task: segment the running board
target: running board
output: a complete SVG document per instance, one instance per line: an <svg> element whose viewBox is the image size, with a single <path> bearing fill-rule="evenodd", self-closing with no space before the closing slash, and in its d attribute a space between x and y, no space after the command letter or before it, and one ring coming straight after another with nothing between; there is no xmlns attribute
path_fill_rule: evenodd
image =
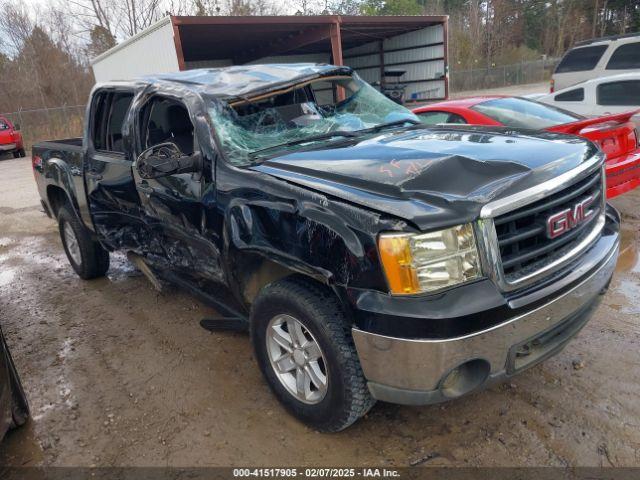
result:
<svg viewBox="0 0 640 480"><path fill-rule="evenodd" d="M247 333L249 329L249 323L245 319L235 318L220 318L218 319L202 319L200 322L200 326L206 330L213 332L224 331L244 333Z"/></svg>
<svg viewBox="0 0 640 480"><path fill-rule="evenodd" d="M162 275L165 279L191 294L206 304L216 309L221 316L218 318L201 320L200 325L205 329L209 331L224 331L245 332L249 332L249 320L246 315L227 303L203 291L195 286L191 283L180 278L171 272L163 272Z"/></svg>

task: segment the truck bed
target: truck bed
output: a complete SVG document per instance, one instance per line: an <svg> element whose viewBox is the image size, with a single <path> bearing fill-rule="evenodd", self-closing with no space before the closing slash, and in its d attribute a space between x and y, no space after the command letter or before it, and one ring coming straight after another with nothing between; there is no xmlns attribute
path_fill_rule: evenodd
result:
<svg viewBox="0 0 640 480"><path fill-rule="evenodd" d="M83 141L82 137L73 138L56 140L52 140L37 142L33 147L39 148L43 150L54 150L77 151L81 151L83 145Z"/></svg>
<svg viewBox="0 0 640 480"><path fill-rule="evenodd" d="M32 146L32 155L34 159L34 175L41 198L48 200L51 205L50 195L55 191L62 192L74 208L76 212L87 226L91 229L91 220L88 212L87 201L84 184L83 171L84 167L83 138L64 139L38 142ZM55 215L55 211L50 212Z"/></svg>

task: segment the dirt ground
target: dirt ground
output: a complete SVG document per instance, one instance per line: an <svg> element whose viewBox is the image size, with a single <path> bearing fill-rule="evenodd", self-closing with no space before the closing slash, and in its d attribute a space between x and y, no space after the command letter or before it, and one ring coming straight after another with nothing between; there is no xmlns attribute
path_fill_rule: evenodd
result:
<svg viewBox="0 0 640 480"><path fill-rule="evenodd" d="M640 312L638 243L640 191L612 202L624 215L623 249L611 289L592 320L561 354L505 383L442 406L407 407L378 403L366 418L340 434L320 434L300 424L280 407L259 374L246 334L210 333L199 327L199 320L216 312L177 290L160 294L121 256L113 256L108 278L86 282L75 276L64 255L55 223L42 213L28 158L0 161L0 320L31 403L33 418L27 425L8 434L0 446L0 465L117 466L212 466L357 465L404 466L417 464L471 466L541 465L640 466L640 328L638 322Z"/></svg>

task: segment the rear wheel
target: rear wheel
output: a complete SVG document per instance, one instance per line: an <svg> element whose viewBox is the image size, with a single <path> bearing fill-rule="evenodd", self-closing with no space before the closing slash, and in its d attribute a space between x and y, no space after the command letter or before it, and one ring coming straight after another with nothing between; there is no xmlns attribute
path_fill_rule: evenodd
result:
<svg viewBox="0 0 640 480"><path fill-rule="evenodd" d="M109 253L96 241L92 239L90 233L67 204L60 208L58 215L59 229L62 242L68 259L75 272L82 278L86 280L104 276L109 267Z"/></svg>
<svg viewBox="0 0 640 480"><path fill-rule="evenodd" d="M18 153L20 155L18 156L22 158L26 157L26 152L24 148L22 149L20 149Z"/></svg>
<svg viewBox="0 0 640 480"><path fill-rule="evenodd" d="M353 423L368 411L375 403L368 390L351 335L351 326L332 292L306 279L292 278L279 281L269 285L262 290L253 304L251 319L251 336L258 363L270 387L281 402L294 416L317 430L331 432L340 431Z"/></svg>

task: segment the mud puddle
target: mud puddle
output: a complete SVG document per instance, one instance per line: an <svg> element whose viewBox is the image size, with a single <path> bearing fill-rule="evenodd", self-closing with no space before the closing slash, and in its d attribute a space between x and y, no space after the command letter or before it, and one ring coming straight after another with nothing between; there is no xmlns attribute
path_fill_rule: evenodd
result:
<svg viewBox="0 0 640 480"><path fill-rule="evenodd" d="M616 268L616 272L629 272L640 273L640 257L638 254L638 250L640 247L640 231L636 228L625 227L621 229L620 252Z"/></svg>

